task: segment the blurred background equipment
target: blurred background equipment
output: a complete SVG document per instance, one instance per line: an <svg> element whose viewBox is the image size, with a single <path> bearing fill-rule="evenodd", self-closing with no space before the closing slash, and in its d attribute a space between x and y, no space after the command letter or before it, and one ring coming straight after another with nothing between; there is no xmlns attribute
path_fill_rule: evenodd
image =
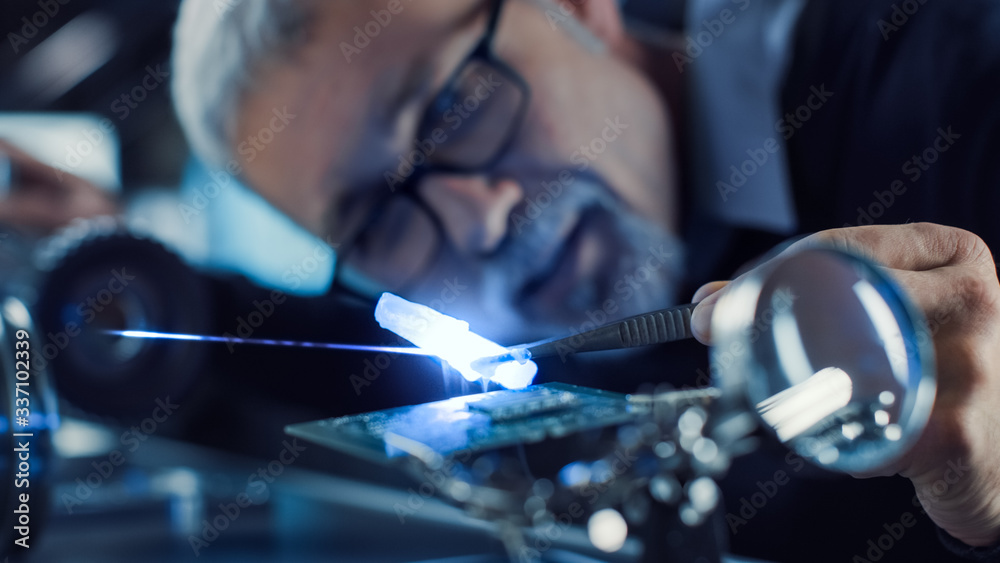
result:
<svg viewBox="0 0 1000 563"><path fill-rule="evenodd" d="M1 113L0 118L0 130L3 138L14 143L21 149L41 162L52 166L54 175L59 176L57 172L74 174L111 193L121 191L120 164L119 160L121 149L114 124L109 119L89 114L61 113Z"/></svg>
<svg viewBox="0 0 1000 563"><path fill-rule="evenodd" d="M183 398L205 368L209 350L200 343L180 341L151 342L138 339L123 339L104 334L103 330L162 330L186 333L210 332L215 321L210 315L207 291L203 281L174 254L155 241L134 236L119 230L113 219L82 223L47 242L44 249L43 280L36 309L47 338L57 348L39 360L50 363L62 398L95 414L130 417L145 414L153 400L159 397Z"/></svg>

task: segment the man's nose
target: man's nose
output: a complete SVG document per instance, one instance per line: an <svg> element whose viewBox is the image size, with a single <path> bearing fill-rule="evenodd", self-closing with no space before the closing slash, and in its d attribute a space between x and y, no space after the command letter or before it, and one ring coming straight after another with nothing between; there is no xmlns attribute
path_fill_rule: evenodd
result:
<svg viewBox="0 0 1000 563"><path fill-rule="evenodd" d="M524 192L520 183L510 178L491 178L485 175L463 176L440 174L425 177L420 187L420 195L425 202L438 215L446 235L459 253L471 256L491 254L508 234L510 213L524 198Z"/></svg>

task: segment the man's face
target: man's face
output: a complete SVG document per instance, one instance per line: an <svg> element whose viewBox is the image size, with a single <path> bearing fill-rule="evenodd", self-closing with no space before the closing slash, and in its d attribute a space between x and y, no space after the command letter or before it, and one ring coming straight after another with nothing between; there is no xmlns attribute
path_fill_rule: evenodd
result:
<svg viewBox="0 0 1000 563"><path fill-rule="evenodd" d="M349 257L354 271L384 287L469 321L474 330L505 341L569 333L587 321L602 322L669 305L680 259L671 237L675 224L675 165L666 105L645 76L621 59L588 41L586 32L555 6L529 0L506 0L493 43L495 54L530 85L530 102L508 148L490 169L469 173L429 173L422 178L414 191L424 206L403 205L404 210L417 209L422 218L391 212L380 219L380 233L366 233ZM443 137L419 138L418 128L431 100L484 34L491 3L480 0L422 0L315 2L317 12L307 43L288 60L261 70L254 88L242 101L235 144L249 183L264 197L314 233L335 243L353 239L372 211L410 170L409 163L427 156ZM469 135L472 127L499 127L477 119L478 99L457 107L441 132L455 140ZM483 88L467 92L488 104L491 88L505 79L490 76ZM439 230L423 217L429 213L439 221ZM285 120L273 121L275 112L286 112Z"/></svg>

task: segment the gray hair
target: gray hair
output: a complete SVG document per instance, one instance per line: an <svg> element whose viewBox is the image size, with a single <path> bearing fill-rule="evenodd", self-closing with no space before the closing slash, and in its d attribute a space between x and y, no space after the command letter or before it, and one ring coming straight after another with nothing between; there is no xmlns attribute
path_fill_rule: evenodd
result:
<svg viewBox="0 0 1000 563"><path fill-rule="evenodd" d="M232 157L237 115L243 95L252 87L257 72L263 63L287 56L306 40L308 23L312 14L310 0L182 0L174 33L174 44L172 58L172 93L177 116L194 153L209 165L224 167ZM592 52L605 52L606 46L574 17L566 17L559 25L570 35ZM548 13L560 9L552 0L530 0Z"/></svg>
<svg viewBox="0 0 1000 563"><path fill-rule="evenodd" d="M209 165L224 167L233 156L232 138L235 134L237 114L244 94L251 88L256 73L263 63L286 56L305 40L308 15L304 0L183 0L174 32L172 60L172 94L177 115L194 153Z"/></svg>

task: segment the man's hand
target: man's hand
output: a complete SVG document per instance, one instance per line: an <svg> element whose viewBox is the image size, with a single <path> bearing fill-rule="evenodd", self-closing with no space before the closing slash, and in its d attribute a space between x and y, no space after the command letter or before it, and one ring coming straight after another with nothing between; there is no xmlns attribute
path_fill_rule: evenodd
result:
<svg viewBox="0 0 1000 563"><path fill-rule="evenodd" d="M934 408L926 430L911 451L879 474L899 474L910 479L927 514L945 531L970 546L985 546L1000 540L1000 294L995 265L989 249L979 237L960 229L925 223L894 226L871 226L823 231L795 243L787 251L821 242L857 254L883 266L926 315L935 346L938 386ZM710 315L726 283L714 282L700 288L693 299L700 302L692 320L693 330L700 341L710 343Z"/></svg>
<svg viewBox="0 0 1000 563"><path fill-rule="evenodd" d="M17 173L6 197L0 200L0 222L37 234L45 235L67 224L74 218L113 214L118 211L117 205L102 189L74 175L56 170L34 159L16 147L0 139L0 157L9 159Z"/></svg>

